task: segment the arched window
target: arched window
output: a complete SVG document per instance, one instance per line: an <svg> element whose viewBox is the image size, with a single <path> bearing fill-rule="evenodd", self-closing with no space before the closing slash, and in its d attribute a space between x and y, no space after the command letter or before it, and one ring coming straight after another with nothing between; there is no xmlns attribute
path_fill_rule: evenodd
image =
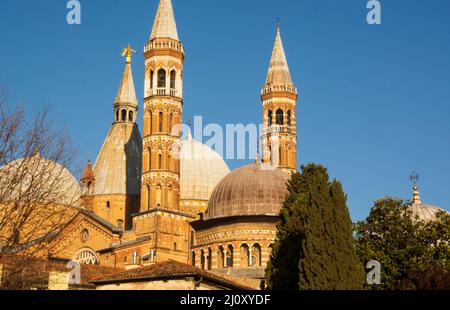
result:
<svg viewBox="0 0 450 310"><path fill-rule="evenodd" d="M148 129L150 134L152 134L153 130L152 128L153 124L153 113L151 110L149 113L149 125Z"/></svg>
<svg viewBox="0 0 450 310"><path fill-rule="evenodd" d="M250 266L261 266L262 255L261 246L258 244L254 244L252 248L252 251L250 259Z"/></svg>
<svg viewBox="0 0 450 310"><path fill-rule="evenodd" d="M201 258L200 257L201 264L201 269L204 270L205 268L205 255L204 250L201 250L201 254L200 252Z"/></svg>
<svg viewBox="0 0 450 310"><path fill-rule="evenodd" d="M106 210L109 211L110 211L110 201L107 201L106 204Z"/></svg>
<svg viewBox="0 0 450 310"><path fill-rule="evenodd" d="M159 131L160 133L163 132L163 120L164 116L163 112L160 112L159 115Z"/></svg>
<svg viewBox="0 0 450 310"><path fill-rule="evenodd" d="M162 168L162 154L159 154L158 157L158 169L161 170Z"/></svg>
<svg viewBox="0 0 450 310"><path fill-rule="evenodd" d="M150 185L147 185L147 210L150 210L151 208L151 189Z"/></svg>
<svg viewBox="0 0 450 310"><path fill-rule="evenodd" d="M276 124L279 125L284 125L284 117L283 113L284 114L283 110L279 109L276 112Z"/></svg>
<svg viewBox="0 0 450 310"><path fill-rule="evenodd" d="M194 251L193 251L191 255L192 255L191 260L192 258L192 266L194 266L195 268L196 262L196 255Z"/></svg>
<svg viewBox="0 0 450 310"><path fill-rule="evenodd" d="M133 116L133 111L129 111L129 122L133 122L134 114Z"/></svg>
<svg viewBox="0 0 450 310"><path fill-rule="evenodd" d="M119 110L117 110L116 113L116 122L120 121L119 120Z"/></svg>
<svg viewBox="0 0 450 310"><path fill-rule="evenodd" d="M149 157L148 158L148 163L149 171L152 167L152 151L150 147L148 150Z"/></svg>
<svg viewBox="0 0 450 310"><path fill-rule="evenodd" d="M218 268L221 269L225 267L225 256L224 249L221 245L218 250Z"/></svg>
<svg viewBox="0 0 450 310"><path fill-rule="evenodd" d="M279 165L281 166L283 161L282 158L282 149L280 146L278 150L279 151L278 154L279 152L278 157L278 165Z"/></svg>
<svg viewBox="0 0 450 310"><path fill-rule="evenodd" d="M118 220L117 221L117 227L121 229L123 228L124 222L124 221L120 219Z"/></svg>
<svg viewBox="0 0 450 310"><path fill-rule="evenodd" d="M287 126L289 126L290 128L292 121L291 123L292 113L290 109L287 113Z"/></svg>
<svg viewBox="0 0 450 310"><path fill-rule="evenodd" d="M268 115L268 125L269 127L272 126L272 122L273 114L272 110L269 110Z"/></svg>
<svg viewBox="0 0 450 310"><path fill-rule="evenodd" d="M170 73L170 87L171 89L175 89L176 83L176 71L174 70L173 69Z"/></svg>
<svg viewBox="0 0 450 310"><path fill-rule="evenodd" d="M173 126L173 113L171 113L169 117L169 129L172 134Z"/></svg>
<svg viewBox="0 0 450 310"><path fill-rule="evenodd" d="M164 69L160 69L158 72L158 80L157 87L160 88L165 88L166 86L166 71Z"/></svg>
<svg viewBox="0 0 450 310"><path fill-rule="evenodd" d="M241 267L245 267L249 266L249 248L247 244L242 244L240 250L240 265Z"/></svg>
<svg viewBox="0 0 450 310"><path fill-rule="evenodd" d="M212 268L212 249L210 248L208 248L207 259L207 270L211 270Z"/></svg>
<svg viewBox="0 0 450 310"><path fill-rule="evenodd" d="M121 113L121 119L122 121L126 121L127 111L126 110L122 110Z"/></svg>
<svg viewBox="0 0 450 310"><path fill-rule="evenodd" d="M233 267L234 258L233 255L233 246L231 245L229 245L227 249L226 256L226 267L231 268Z"/></svg>
<svg viewBox="0 0 450 310"><path fill-rule="evenodd" d="M161 185L157 185L157 198L156 196L157 200L156 198L157 202L157 206L160 207L161 205L162 190Z"/></svg>
<svg viewBox="0 0 450 310"><path fill-rule="evenodd" d="M173 189L171 185L168 188L167 203L170 208L172 205L172 201Z"/></svg>
<svg viewBox="0 0 450 310"><path fill-rule="evenodd" d="M174 251L177 251L177 244L175 241L174 246Z"/></svg>
<svg viewBox="0 0 450 310"><path fill-rule="evenodd" d="M152 69L150 72L150 89L153 89L154 81L154 72Z"/></svg>

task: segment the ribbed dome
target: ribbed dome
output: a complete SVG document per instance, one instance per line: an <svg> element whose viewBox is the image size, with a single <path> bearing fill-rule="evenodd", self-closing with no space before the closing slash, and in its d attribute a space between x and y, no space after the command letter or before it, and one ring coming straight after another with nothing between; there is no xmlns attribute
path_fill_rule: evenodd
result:
<svg viewBox="0 0 450 310"><path fill-rule="evenodd" d="M278 215L283 202L287 193L287 187L288 175L279 170L275 170L265 169L259 161L252 164L242 167L234 171L221 181L213 192L209 202L209 208L206 215L208 219L236 216L253 215Z"/></svg>
<svg viewBox="0 0 450 310"><path fill-rule="evenodd" d="M417 217L421 220L427 223L430 222L435 221L437 217L436 217L438 213L443 211L446 212L446 211L435 206L424 204L412 204L409 209L412 213L413 220Z"/></svg>
<svg viewBox="0 0 450 310"><path fill-rule="evenodd" d="M209 147L197 141L193 140L191 136L188 136L186 140L182 142L181 151L181 172L180 181L181 191L180 196L181 200L209 200L211 194L216 186L230 171L227 165L220 155Z"/></svg>
<svg viewBox="0 0 450 310"><path fill-rule="evenodd" d="M95 179L95 183L93 195L140 195L140 190L141 166L142 160L142 138L136 125L131 123L115 123L111 128L96 161L93 171Z"/></svg>
<svg viewBox="0 0 450 310"><path fill-rule="evenodd" d="M30 185L33 189L33 193L40 199L46 199L41 203L53 203L65 205L78 206L81 191L77 181L70 171L60 164L42 157L38 153L32 157L19 159L12 162L5 166L0 168L0 183L5 182L5 184L14 184L14 188L7 187L10 192L8 194L13 199L17 197L26 195L29 199L34 198L28 196L32 193L29 189ZM18 183L11 179L21 177L21 182ZM0 185L3 189L5 187Z"/></svg>
<svg viewBox="0 0 450 310"><path fill-rule="evenodd" d="M435 206L430 205L426 204L423 204L421 200L419 191L416 185L416 183L413 188L413 197L412 204L409 208L412 214L413 219L416 219L418 216L419 220L421 220L427 223L430 222L435 221L437 218L437 214L442 211L446 212L448 212Z"/></svg>

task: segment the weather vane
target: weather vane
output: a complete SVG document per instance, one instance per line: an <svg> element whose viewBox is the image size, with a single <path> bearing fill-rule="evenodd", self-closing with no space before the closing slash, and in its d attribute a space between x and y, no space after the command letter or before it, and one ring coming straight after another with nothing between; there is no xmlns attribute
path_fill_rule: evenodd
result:
<svg viewBox="0 0 450 310"><path fill-rule="evenodd" d="M126 61L127 63L131 63L131 58L133 53L136 53L136 51L132 49L131 45L129 43L128 47L124 48L122 52L122 56L126 56Z"/></svg>
<svg viewBox="0 0 450 310"><path fill-rule="evenodd" d="M418 181L420 177L415 171L414 171L412 175L411 174L410 179L413 183L415 187L416 186Z"/></svg>

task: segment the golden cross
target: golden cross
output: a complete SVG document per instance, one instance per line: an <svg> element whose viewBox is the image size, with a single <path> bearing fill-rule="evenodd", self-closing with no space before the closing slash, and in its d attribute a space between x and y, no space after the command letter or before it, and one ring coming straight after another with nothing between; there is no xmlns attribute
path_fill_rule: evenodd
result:
<svg viewBox="0 0 450 310"><path fill-rule="evenodd" d="M126 56L126 61L127 63L131 63L131 58L133 53L136 53L136 51L132 49L131 45L129 44L127 48L124 48L122 52L122 56Z"/></svg>

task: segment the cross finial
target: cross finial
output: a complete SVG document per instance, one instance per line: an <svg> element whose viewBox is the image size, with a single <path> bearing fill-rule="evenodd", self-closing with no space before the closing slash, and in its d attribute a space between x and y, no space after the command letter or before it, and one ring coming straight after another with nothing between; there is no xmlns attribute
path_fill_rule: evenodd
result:
<svg viewBox="0 0 450 310"><path fill-rule="evenodd" d="M136 53L136 51L132 49L131 45L129 43L128 47L124 48L122 52L122 56L125 56L126 58L126 63L131 63L132 54L135 53Z"/></svg>
<svg viewBox="0 0 450 310"><path fill-rule="evenodd" d="M416 186L418 181L420 177L415 171L414 171L412 175L411 174L410 179L413 183L415 187Z"/></svg>
<svg viewBox="0 0 450 310"><path fill-rule="evenodd" d="M280 31L280 26L281 28L280 23L280 17L277 17L277 31Z"/></svg>

